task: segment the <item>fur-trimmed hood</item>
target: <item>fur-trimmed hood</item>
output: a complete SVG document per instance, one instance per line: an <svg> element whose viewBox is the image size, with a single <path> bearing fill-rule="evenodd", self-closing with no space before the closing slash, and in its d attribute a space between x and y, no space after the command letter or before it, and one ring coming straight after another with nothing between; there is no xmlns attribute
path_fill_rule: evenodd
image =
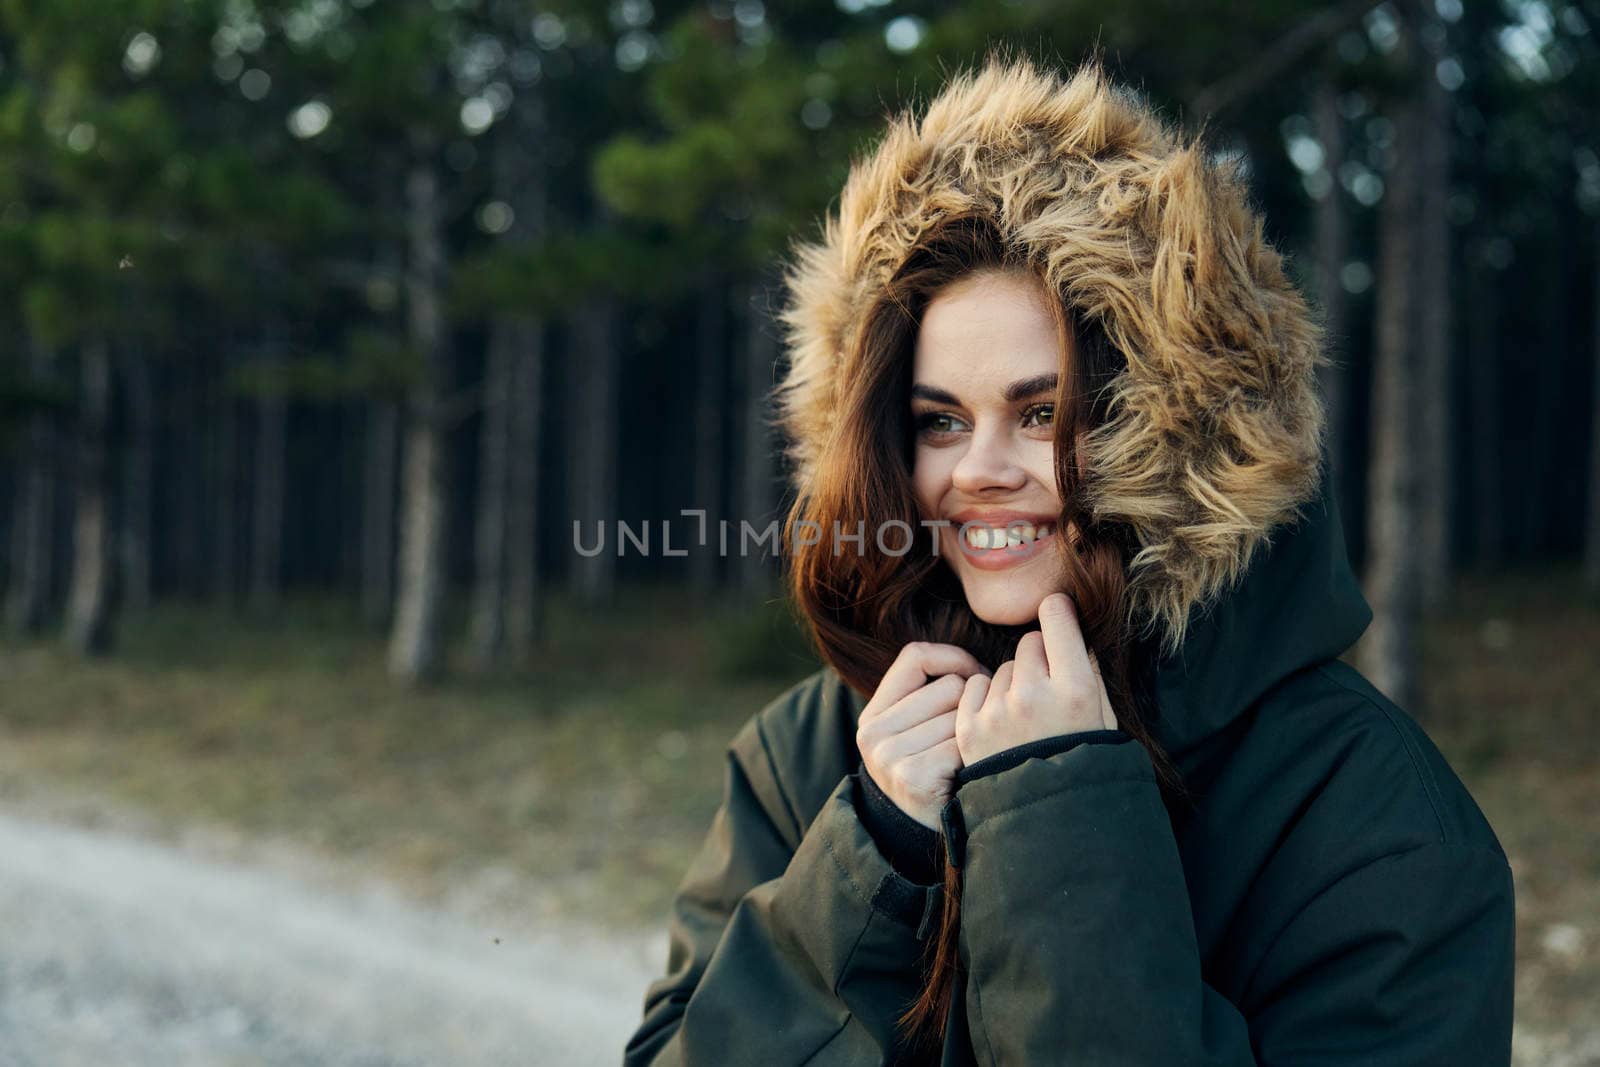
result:
<svg viewBox="0 0 1600 1067"><path fill-rule="evenodd" d="M1133 527L1140 547L1129 568L1130 611L1171 652L1181 646L1193 610L1206 607L1233 585L1274 532L1319 495L1325 417L1314 379L1322 357L1320 327L1263 236L1240 177L1163 122L1149 106L1090 63L1066 80L1025 60L994 61L954 77L922 113L897 116L876 148L853 165L836 212L825 219L821 241L798 243L789 265L783 311L789 360L776 397L796 489L804 495L831 438L841 385L857 360L855 328L922 236L947 216L981 212L1028 257L1063 301L1099 322L1128 363L1112 386L1111 420L1087 440L1090 465L1083 489L1092 515Z"/></svg>

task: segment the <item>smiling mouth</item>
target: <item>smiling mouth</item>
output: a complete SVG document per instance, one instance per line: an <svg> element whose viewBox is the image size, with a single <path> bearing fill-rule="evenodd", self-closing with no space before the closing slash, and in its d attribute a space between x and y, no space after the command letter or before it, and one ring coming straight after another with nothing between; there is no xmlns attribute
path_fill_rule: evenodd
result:
<svg viewBox="0 0 1600 1067"><path fill-rule="evenodd" d="M1057 543L1055 523L1030 524L1020 522L1006 526L986 526L975 523L963 531L955 530L962 558L969 566L982 570L1001 570L1024 564Z"/></svg>
<svg viewBox="0 0 1600 1067"><path fill-rule="evenodd" d="M1037 525L1022 523L1016 523L1005 526L986 527L977 523L966 529L963 539L967 548L977 551L992 552L1018 549L1041 541L1055 534L1055 525L1051 523Z"/></svg>

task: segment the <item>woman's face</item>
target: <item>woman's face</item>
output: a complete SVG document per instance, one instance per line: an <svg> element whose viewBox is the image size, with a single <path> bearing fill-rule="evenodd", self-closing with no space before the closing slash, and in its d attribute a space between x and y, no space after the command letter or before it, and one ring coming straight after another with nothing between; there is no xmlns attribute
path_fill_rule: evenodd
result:
<svg viewBox="0 0 1600 1067"><path fill-rule="evenodd" d="M939 552L959 578L971 611L989 624L1012 625L1034 621L1042 598L1062 587L1061 541L1056 526L1062 504L1056 485L1052 423L1060 341L1043 285L1030 276L989 271L966 276L940 290L927 306L916 341L910 404L915 437L913 486L924 520L947 520L951 525L938 528Z"/></svg>

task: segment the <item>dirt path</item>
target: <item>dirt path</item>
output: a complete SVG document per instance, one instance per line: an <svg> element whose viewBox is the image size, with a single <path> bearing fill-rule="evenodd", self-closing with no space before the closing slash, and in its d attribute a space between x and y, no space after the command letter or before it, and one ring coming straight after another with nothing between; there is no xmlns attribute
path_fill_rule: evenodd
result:
<svg viewBox="0 0 1600 1067"><path fill-rule="evenodd" d="M665 937L625 939L573 930L532 934L490 929L419 907L385 891L334 892L271 870L256 869L141 840L0 812L0 1063L8 1067L297 1065L396 1065L615 1064L638 1015L643 988L661 965Z"/></svg>

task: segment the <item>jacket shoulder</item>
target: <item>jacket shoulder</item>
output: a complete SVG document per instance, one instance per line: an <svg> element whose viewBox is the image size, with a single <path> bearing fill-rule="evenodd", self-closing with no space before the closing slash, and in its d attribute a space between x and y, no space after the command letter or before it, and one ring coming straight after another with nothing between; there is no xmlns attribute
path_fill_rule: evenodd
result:
<svg viewBox="0 0 1600 1067"><path fill-rule="evenodd" d="M1505 856L1499 841L1473 796L1421 725L1349 664L1331 660L1297 676L1271 696L1258 721L1272 721L1281 740L1302 752L1315 751L1307 769L1317 780L1316 796L1306 814L1319 809L1340 821L1349 839L1362 838L1371 848L1397 852L1429 843L1484 848Z"/></svg>
<svg viewBox="0 0 1600 1067"><path fill-rule="evenodd" d="M855 742L857 698L832 667L823 667L790 686L752 716L737 733L730 746L731 754L739 761L791 845L795 847L844 776L853 773L861 760Z"/></svg>

